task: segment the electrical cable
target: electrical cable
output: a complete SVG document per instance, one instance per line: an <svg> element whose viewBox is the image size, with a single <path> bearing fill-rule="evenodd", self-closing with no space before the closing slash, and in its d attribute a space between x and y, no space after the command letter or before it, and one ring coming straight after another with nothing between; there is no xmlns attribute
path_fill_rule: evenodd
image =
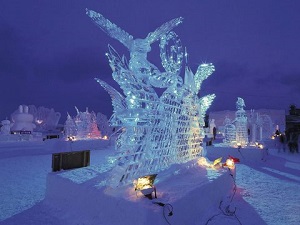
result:
<svg viewBox="0 0 300 225"><path fill-rule="evenodd" d="M239 147L238 150L238 151L244 160L245 160L245 158L241 152Z"/></svg>
<svg viewBox="0 0 300 225"><path fill-rule="evenodd" d="M171 204L167 203L157 202L153 202L153 204L157 204L159 206L163 207L163 216L166 221L169 225L171 225L171 224L167 218L166 214L167 213L166 210L168 210L168 214L167 214L168 216L172 216L173 214L173 206Z"/></svg>
<svg viewBox="0 0 300 225"><path fill-rule="evenodd" d="M223 201L220 201L219 206L220 213L214 215L208 219L205 225L206 225L216 217L222 214L226 216L232 216L236 218L240 225L242 225L241 221L238 218L235 212L236 212L236 206L235 209L233 211L229 209L230 205L229 203L225 208L225 210L222 209L222 205ZM233 193L231 197L230 204L233 200L234 196L235 196L237 187L236 184L234 176L231 172L231 171L228 167L229 173L229 175L232 177L234 185L233 189Z"/></svg>
<svg viewBox="0 0 300 225"><path fill-rule="evenodd" d="M232 177L234 185L233 192L233 194L231 198L230 203L232 202L234 196L235 196L237 188L234 176L233 175L231 172L231 171L228 167L228 169L230 173L231 178Z"/></svg>

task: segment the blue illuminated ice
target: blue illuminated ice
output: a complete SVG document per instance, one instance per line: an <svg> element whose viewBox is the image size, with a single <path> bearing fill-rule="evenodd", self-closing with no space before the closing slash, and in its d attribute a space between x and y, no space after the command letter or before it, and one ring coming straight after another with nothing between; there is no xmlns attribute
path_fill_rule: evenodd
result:
<svg viewBox="0 0 300 225"><path fill-rule="evenodd" d="M247 118L247 114L245 110L244 111L245 104L244 100L242 98L238 97L238 99L236 103L237 110L236 113L235 123L236 131L236 142L244 146L248 144L248 132L247 123L248 125Z"/></svg>
<svg viewBox="0 0 300 225"><path fill-rule="evenodd" d="M203 128L204 123L203 116L215 97L214 94L199 99L198 95L203 81L213 73L215 67L211 64L201 64L194 75L189 66L185 66L184 82L180 75L183 64L184 52L180 39L173 29L184 21L181 17L168 21L142 39L136 39L100 14L87 9L87 14L95 23L99 27L111 37L117 39L129 50L130 57L128 62L125 56L121 57L113 47L109 45L107 56L113 72L112 77L119 85L123 92L121 93L106 82L100 79L95 79L111 96L113 108L113 114L110 120L111 125L123 127L123 131L116 141L116 165L112 171L108 184L113 187L131 182L138 177L159 172L176 163L184 163L202 155ZM159 40L160 55L162 66L165 71L161 72L158 67L148 61L147 55L151 50L151 44ZM160 98L155 89L165 88Z"/></svg>
<svg viewBox="0 0 300 225"><path fill-rule="evenodd" d="M231 145L239 145L244 146L248 145L248 123L247 114L245 110L244 111L245 104L244 100L242 98L238 97L238 99L236 103L236 106L237 110L235 114L235 119L232 121L228 118L225 119L224 124L224 130L225 134L224 143Z"/></svg>

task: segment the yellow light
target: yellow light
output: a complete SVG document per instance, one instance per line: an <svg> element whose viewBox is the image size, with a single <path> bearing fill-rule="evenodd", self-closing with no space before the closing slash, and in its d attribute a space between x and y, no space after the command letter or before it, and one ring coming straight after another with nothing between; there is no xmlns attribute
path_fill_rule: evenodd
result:
<svg viewBox="0 0 300 225"><path fill-rule="evenodd" d="M198 163L199 166L209 166L209 165L205 157L200 157L197 163Z"/></svg>
<svg viewBox="0 0 300 225"><path fill-rule="evenodd" d="M215 161L214 159L213 166L219 165L217 164L221 163L222 159L222 158L221 156L219 159L218 157Z"/></svg>
<svg viewBox="0 0 300 225"><path fill-rule="evenodd" d="M263 149L264 146L261 144L260 145L259 143L258 148Z"/></svg>
<svg viewBox="0 0 300 225"><path fill-rule="evenodd" d="M233 160L234 159L227 159L225 164L228 168L233 169L235 168L235 164Z"/></svg>
<svg viewBox="0 0 300 225"><path fill-rule="evenodd" d="M151 174L153 175L149 175L142 177L138 178L138 179L133 181L133 183L135 187L135 191L139 191L146 197L150 199L152 199L152 194L154 191L155 197L156 199L156 189L153 184L155 179L157 175L158 174Z"/></svg>
<svg viewBox="0 0 300 225"><path fill-rule="evenodd" d="M107 140L108 138L106 135L104 137L103 135L103 139Z"/></svg>
<svg viewBox="0 0 300 225"><path fill-rule="evenodd" d="M273 136L270 138L274 140L276 138Z"/></svg>
<svg viewBox="0 0 300 225"><path fill-rule="evenodd" d="M158 174L151 174L153 175L149 175L141 177L136 180L134 180L135 190L142 190L150 188L154 187L153 186L154 181L157 175Z"/></svg>
<svg viewBox="0 0 300 225"><path fill-rule="evenodd" d="M221 163L222 157L218 158L212 163L204 157L200 157L198 161L197 160L198 165L204 167L208 168L217 169L221 167L222 165Z"/></svg>
<svg viewBox="0 0 300 225"><path fill-rule="evenodd" d="M36 120L36 123L41 124L43 123L43 120Z"/></svg>

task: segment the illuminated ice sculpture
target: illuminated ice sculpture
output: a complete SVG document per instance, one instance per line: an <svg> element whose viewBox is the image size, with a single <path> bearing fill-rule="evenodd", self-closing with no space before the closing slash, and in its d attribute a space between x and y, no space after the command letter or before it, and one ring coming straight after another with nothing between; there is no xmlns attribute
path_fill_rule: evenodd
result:
<svg viewBox="0 0 300 225"><path fill-rule="evenodd" d="M67 120L66 120L64 128L64 132L66 136L66 138L68 138L72 137L80 140L81 139L96 139L101 137L101 134L99 130L97 125L96 114L93 112L88 112L88 108L87 107L85 112L80 112L76 106L75 108L77 112L77 115L76 115L73 120L69 114L68 115Z"/></svg>
<svg viewBox="0 0 300 225"><path fill-rule="evenodd" d="M245 109L244 111L245 104L243 99L239 97L236 103L237 110L235 115L236 115L235 121L236 133L236 142L241 145L244 146L248 144L248 134L247 123L248 123L247 119L247 115Z"/></svg>
<svg viewBox="0 0 300 225"><path fill-rule="evenodd" d="M252 145L256 143L257 141L261 141L270 137L271 136L272 136L274 128L272 127L274 126L272 120L270 116L265 114L261 115L260 113L255 113L255 110L252 109L250 112L249 122L251 129L250 140L249 140Z"/></svg>
<svg viewBox="0 0 300 225"><path fill-rule="evenodd" d="M234 124L232 124L232 121L227 117L226 119L225 117L224 126L224 136L225 134L223 142L226 144L231 145L231 144L236 142L236 128Z"/></svg>
<svg viewBox="0 0 300 225"><path fill-rule="evenodd" d="M109 51L107 55L114 79L123 91L123 95L103 80L95 79L111 96L114 113L110 119L111 125L123 127L123 133L116 139L117 164L112 171L108 185L114 186L130 183L135 179L142 176L159 172L173 164L186 162L202 155L202 142L204 121L203 117L216 95L209 95L199 99L198 95L202 82L213 73L215 67L211 64L203 64L199 66L195 74L186 65L184 80L179 76L183 64L184 52L179 37L172 30L184 20L180 17L165 23L143 39L137 39L118 27L100 14L87 9L86 14L109 36L118 40L129 50L130 55L129 64L124 56L120 57L118 53L109 45ZM159 40L160 56L164 72L159 71L157 67L148 61L147 55L151 50L151 44ZM154 88L166 88L159 98Z"/></svg>

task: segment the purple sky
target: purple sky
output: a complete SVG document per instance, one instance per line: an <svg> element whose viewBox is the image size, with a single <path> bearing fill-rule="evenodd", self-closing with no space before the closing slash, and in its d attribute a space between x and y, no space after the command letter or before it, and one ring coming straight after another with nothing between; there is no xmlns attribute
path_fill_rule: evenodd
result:
<svg viewBox="0 0 300 225"><path fill-rule="evenodd" d="M111 71L106 57L107 45L111 44L119 53L128 56L128 50L117 41L109 37L91 22L90 18L85 15L85 7L100 13L137 38L142 38L168 20L181 16L184 17L184 23L174 29L189 52L189 64L194 72L199 64L205 62L214 63L216 72L203 83L200 96L214 92L217 96L210 111L233 110L238 96L244 98L247 109L288 109L290 104L300 107L300 0L281 1L267 0L163 0L128 0L124 1L108 0L8 0L0 2L0 120L5 119L21 104L41 106L53 108L65 117L67 112L75 116L75 105L83 112L87 106L91 110L111 116L112 110L110 97L92 78L98 77L118 88L111 76ZM159 53L155 51L149 54L150 61L160 67ZM154 43L154 51L158 45Z"/></svg>

